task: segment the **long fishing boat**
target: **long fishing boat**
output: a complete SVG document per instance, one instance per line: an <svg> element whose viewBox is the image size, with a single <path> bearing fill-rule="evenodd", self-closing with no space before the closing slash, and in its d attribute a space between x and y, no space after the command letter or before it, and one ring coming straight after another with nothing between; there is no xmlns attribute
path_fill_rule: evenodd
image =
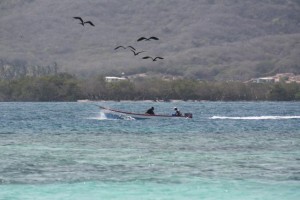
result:
<svg viewBox="0 0 300 200"><path fill-rule="evenodd" d="M131 117L135 119L147 119L164 118L180 118L184 119L193 118L193 117L192 113L185 113L181 116L169 115L154 114L156 115L145 114L129 112L118 110L113 109L101 106L97 106L101 109L110 112L125 116L127 116Z"/></svg>

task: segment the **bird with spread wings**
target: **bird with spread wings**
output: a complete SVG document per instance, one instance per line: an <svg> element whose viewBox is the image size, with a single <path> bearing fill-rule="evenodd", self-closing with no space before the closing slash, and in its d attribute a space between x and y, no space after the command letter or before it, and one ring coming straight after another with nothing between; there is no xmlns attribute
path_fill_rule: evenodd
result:
<svg viewBox="0 0 300 200"><path fill-rule="evenodd" d="M78 24L82 24L80 25L84 26L84 24L90 24L92 26L96 26L90 21L82 21L84 20L80 17L74 17L72 18L77 19L81 22Z"/></svg>
<svg viewBox="0 0 300 200"><path fill-rule="evenodd" d="M143 40L147 41L152 40L159 40L159 38L153 36L148 38L145 37L141 37L137 40L138 42Z"/></svg>
<svg viewBox="0 0 300 200"><path fill-rule="evenodd" d="M154 58L150 56L146 56L141 59L152 59L152 61L156 61L158 59L165 59L161 57L156 57Z"/></svg>

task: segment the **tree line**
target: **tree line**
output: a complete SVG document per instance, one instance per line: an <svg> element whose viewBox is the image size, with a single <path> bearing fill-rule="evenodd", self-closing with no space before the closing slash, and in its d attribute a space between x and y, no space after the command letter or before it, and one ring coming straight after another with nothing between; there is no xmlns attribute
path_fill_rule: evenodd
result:
<svg viewBox="0 0 300 200"><path fill-rule="evenodd" d="M296 83L254 83L232 82L215 82L186 79L169 80L165 80L161 78L142 78L131 80L124 80L116 82L106 82L104 76L100 75L85 79L81 78L65 73L58 73L60 74L40 77L24 77L19 79L9 80L0 80L0 101L75 101L80 99L99 100L113 100L117 101L122 100L161 100L168 101L173 99L184 100L197 100L220 101L300 101L300 84Z"/></svg>
<svg viewBox="0 0 300 200"><path fill-rule="evenodd" d="M10 62L0 59L0 79L9 80L15 79L19 79L25 76L36 77L55 75L59 73L59 68L57 64L58 63L55 63L51 65L46 66L34 65L29 65L25 62L27 61L19 60L15 60Z"/></svg>

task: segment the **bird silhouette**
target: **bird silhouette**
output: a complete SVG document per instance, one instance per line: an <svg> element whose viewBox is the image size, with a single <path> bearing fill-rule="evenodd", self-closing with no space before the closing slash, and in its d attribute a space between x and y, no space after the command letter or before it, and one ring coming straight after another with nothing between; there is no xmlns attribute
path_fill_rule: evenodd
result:
<svg viewBox="0 0 300 200"><path fill-rule="evenodd" d="M134 54L136 56L140 54L141 53L146 52L144 51L136 52L133 50L131 50Z"/></svg>
<svg viewBox="0 0 300 200"><path fill-rule="evenodd" d="M158 59L165 59L161 57L155 57L155 58L148 56L145 57L141 58L144 59L149 59L149 58L153 60L151 61L156 61Z"/></svg>
<svg viewBox="0 0 300 200"><path fill-rule="evenodd" d="M120 48L127 49L125 48L130 48L130 49L135 51L136 49L134 47L130 46L125 47L123 46L118 46L114 49L116 50Z"/></svg>
<svg viewBox="0 0 300 200"><path fill-rule="evenodd" d="M130 48L135 51L136 49L135 48L131 46L128 46L126 47Z"/></svg>
<svg viewBox="0 0 300 200"><path fill-rule="evenodd" d="M80 23L83 27L84 25L85 24L90 24L92 26L96 26L90 21L82 21L84 20L80 17L74 17L72 18L80 20Z"/></svg>
<svg viewBox="0 0 300 200"><path fill-rule="evenodd" d="M141 37L137 40L138 42L144 40L148 41L151 40L159 40L159 38L153 36L148 38L142 37Z"/></svg>
<svg viewBox="0 0 300 200"><path fill-rule="evenodd" d="M126 49L126 47L122 46L118 46L113 50L116 50L120 48Z"/></svg>

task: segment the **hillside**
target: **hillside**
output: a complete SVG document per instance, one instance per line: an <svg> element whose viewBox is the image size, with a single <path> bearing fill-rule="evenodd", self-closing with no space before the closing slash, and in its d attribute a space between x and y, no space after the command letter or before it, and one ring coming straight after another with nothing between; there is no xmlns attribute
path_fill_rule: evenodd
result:
<svg viewBox="0 0 300 200"><path fill-rule="evenodd" d="M170 0L166 1L156 0L50 0L0 0L0 60L4 63L14 65L32 65L49 66L56 62L62 71L88 76L99 73L113 75L119 75L123 72L128 75L147 72L180 75L190 78L213 80L246 80L254 77L271 75L282 72L300 73L300 0L184 0ZM118 45L132 45L138 50L147 51L141 55L135 56L128 50L113 50ZM80 16L87 20L91 20L96 26L81 26L72 16ZM166 59L155 62L142 59L143 55L161 56ZM135 41L142 36L156 36L161 39L157 41Z"/></svg>

